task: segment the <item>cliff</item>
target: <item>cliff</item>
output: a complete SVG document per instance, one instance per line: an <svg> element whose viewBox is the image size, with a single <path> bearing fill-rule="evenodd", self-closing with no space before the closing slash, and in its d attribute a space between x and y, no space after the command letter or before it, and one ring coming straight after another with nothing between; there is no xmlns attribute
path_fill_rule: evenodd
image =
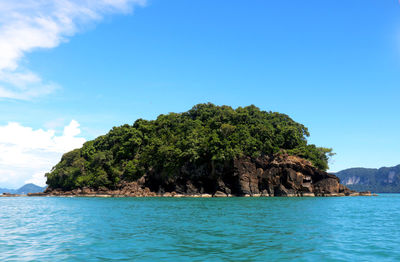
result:
<svg viewBox="0 0 400 262"><path fill-rule="evenodd" d="M254 159L247 157L239 158L223 164L215 166L209 165L195 166L188 164L182 167L176 176L168 178L163 177L160 173L151 172L134 182L121 182L114 189L104 188L95 189L86 187L66 191L60 188L56 189L49 188L45 191L45 195L64 196L88 196L121 197L127 196L136 197L158 196L193 197L216 197L239 196L265 197L280 196L347 196L370 195L369 192L358 193L349 189L340 183L339 178L316 168L308 161L295 156L280 155L273 157L264 156Z"/></svg>
<svg viewBox="0 0 400 262"><path fill-rule="evenodd" d="M400 193L400 165L393 167L385 167L377 169L363 168L353 168L344 170L339 172L335 174L340 178L343 184L354 190L361 190L366 191L366 190L378 193Z"/></svg>

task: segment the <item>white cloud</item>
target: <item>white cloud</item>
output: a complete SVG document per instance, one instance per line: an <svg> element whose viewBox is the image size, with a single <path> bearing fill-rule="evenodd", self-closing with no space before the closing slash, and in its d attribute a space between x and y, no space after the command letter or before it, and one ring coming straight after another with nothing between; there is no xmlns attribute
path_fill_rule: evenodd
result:
<svg viewBox="0 0 400 262"><path fill-rule="evenodd" d="M62 135L57 136L55 131L50 129L48 130L39 129L35 130L30 127L25 127L18 123L11 122L4 126L0 126L0 187L11 187L15 188L27 183L34 183L43 186L45 182L44 175L47 172L59 161L63 153L81 147L86 140L81 137L77 137L80 133L79 123L73 119L67 126L65 126Z"/></svg>
<svg viewBox="0 0 400 262"><path fill-rule="evenodd" d="M80 31L84 26L94 22L99 22L106 14L121 13L129 13L135 5L145 5L146 0L20 0L16 1L0 1L0 98L27 99L48 94L54 91L58 87L54 83L44 80L38 75L26 68L20 65L21 60L25 54L39 48L53 48L66 41L71 36Z"/></svg>
<svg viewBox="0 0 400 262"><path fill-rule="evenodd" d="M33 184L37 185L44 186L46 182L46 178L44 177L43 172L39 172L37 173L36 173L29 179L24 182L24 184L32 183Z"/></svg>

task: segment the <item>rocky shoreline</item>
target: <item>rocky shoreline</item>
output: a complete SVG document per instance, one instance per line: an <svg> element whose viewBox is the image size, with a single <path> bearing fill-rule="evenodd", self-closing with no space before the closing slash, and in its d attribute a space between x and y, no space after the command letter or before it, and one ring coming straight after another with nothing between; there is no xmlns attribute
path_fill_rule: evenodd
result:
<svg viewBox="0 0 400 262"><path fill-rule="evenodd" d="M94 197L196 197L200 198L221 197L328 197L351 196L372 196L371 192L356 192L341 184L339 178L333 175L315 168L310 162L295 156L282 155L278 156L265 156L255 159L248 157L239 158L221 165L184 165L172 179L166 179L158 172L148 173L136 181L131 182L123 181L112 188L91 188L87 187L70 190L48 188L42 193L33 193L26 196Z"/></svg>
<svg viewBox="0 0 400 262"><path fill-rule="evenodd" d="M115 198L132 197L164 197L187 198L211 198L218 197L216 198L227 197L283 197L281 196L271 196L259 194L253 195L237 196L233 195L217 194L212 195L210 194L192 194L194 195L186 194L178 194L175 192L167 192L161 195L151 192L148 194L126 194L126 195L107 193L107 194L96 192L86 194L82 193L78 194L74 194L68 192L64 193L57 194L35 193L30 193L27 195L20 195L8 196L11 197L24 197L22 196L31 197L105 197L103 198L111 197ZM375 194L371 194L371 192L353 192L355 193L346 194L342 193L336 194L328 194L322 195L308 194L304 194L300 196L289 195L284 197L334 197L357 196L378 196Z"/></svg>
<svg viewBox="0 0 400 262"><path fill-rule="evenodd" d="M97 197L110 198L139 197L160 197L191 198L210 198L214 197L218 198L225 197L283 197L281 196L272 196L260 194L248 195L240 196L232 195L228 195L218 192L214 195L208 194L179 194L175 192L166 192L162 194L157 194L153 192L145 190L147 192L137 193L138 192L132 193L121 194L118 192L101 192L91 191L86 193L80 192L73 192L71 191L55 193L28 193L27 195L11 194L6 194L0 195L0 197ZM368 191L366 192L354 192L347 194L343 193L333 194L316 195L312 193L300 195L294 195L282 196L285 197L334 197L357 196L377 196L377 194L373 194Z"/></svg>

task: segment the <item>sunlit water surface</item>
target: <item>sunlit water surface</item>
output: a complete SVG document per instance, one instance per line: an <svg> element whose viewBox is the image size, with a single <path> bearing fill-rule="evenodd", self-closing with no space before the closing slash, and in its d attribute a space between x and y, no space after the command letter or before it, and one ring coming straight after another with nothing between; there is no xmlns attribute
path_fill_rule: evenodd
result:
<svg viewBox="0 0 400 262"><path fill-rule="evenodd" d="M0 198L0 261L258 261L400 261L400 195L392 194L383 194L378 197L304 198L223 198L219 199L169 198L22 198Z"/></svg>

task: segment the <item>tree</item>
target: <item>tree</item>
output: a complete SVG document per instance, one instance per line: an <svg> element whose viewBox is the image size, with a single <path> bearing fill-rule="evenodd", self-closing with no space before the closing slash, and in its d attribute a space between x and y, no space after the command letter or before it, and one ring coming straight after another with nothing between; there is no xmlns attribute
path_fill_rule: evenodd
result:
<svg viewBox="0 0 400 262"><path fill-rule="evenodd" d="M253 105L234 109L228 106L217 106L211 103L196 105L188 111L183 113L171 113L158 116L156 120L147 120L139 119L132 125L125 124L119 127L114 127L106 134L84 144L82 148L66 153L50 173L46 174L48 185L53 188L61 187L70 189L83 186L98 187L104 186L111 187L117 184L121 180L135 181L150 170L174 176L181 167L187 163L198 165L204 163L215 164L233 160L238 157L245 156L256 158L262 155L271 155L283 151L290 155L295 155L310 160L314 166L324 170L328 169L328 160L332 155L332 149L314 146L307 143L307 138L310 134L305 126L294 121L287 115L274 112L263 111Z"/></svg>

